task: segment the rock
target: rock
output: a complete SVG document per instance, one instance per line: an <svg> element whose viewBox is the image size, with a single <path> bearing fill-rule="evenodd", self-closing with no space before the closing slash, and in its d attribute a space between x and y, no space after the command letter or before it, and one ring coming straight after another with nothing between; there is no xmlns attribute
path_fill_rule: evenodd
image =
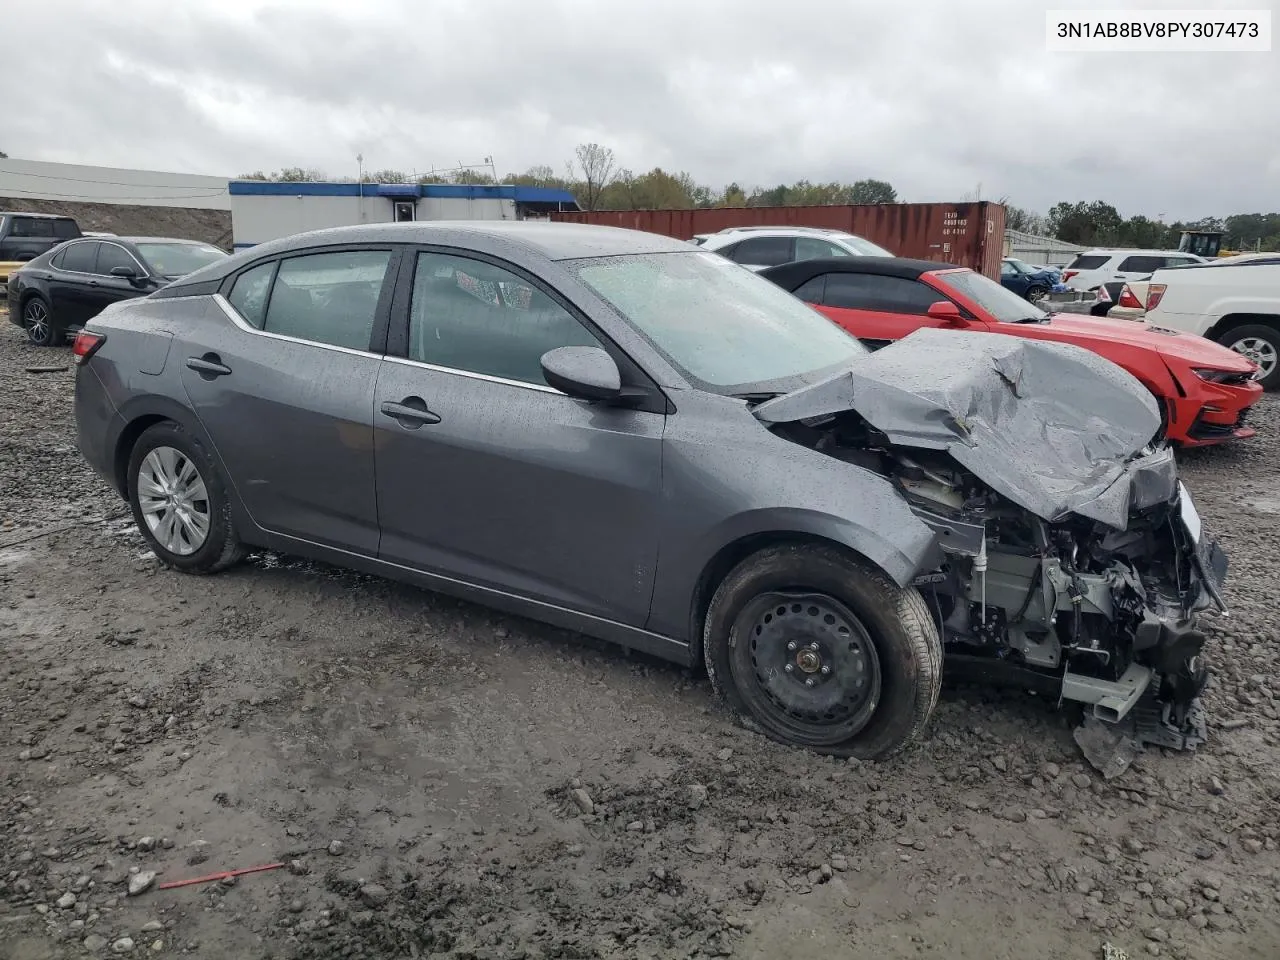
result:
<svg viewBox="0 0 1280 960"><path fill-rule="evenodd" d="M1008 767L1007 762L1003 757L998 756L993 758L992 762L997 771L1002 773L1007 772Z"/></svg>
<svg viewBox="0 0 1280 960"><path fill-rule="evenodd" d="M1217 776L1211 776L1208 785L1208 792L1216 796L1221 796L1225 794L1225 787Z"/></svg>
<svg viewBox="0 0 1280 960"><path fill-rule="evenodd" d="M144 852L149 852L155 849L157 841L154 837L147 836L139 839L137 843L137 850Z"/></svg>
<svg viewBox="0 0 1280 960"><path fill-rule="evenodd" d="M157 953L162 951L164 948L164 941L160 939L156 939L150 945L150 950Z"/></svg>
<svg viewBox="0 0 1280 960"><path fill-rule="evenodd" d="M1060 769L1058 765L1050 762L1043 765L1042 770L1045 777L1050 780L1055 779L1060 775Z"/></svg>
<svg viewBox="0 0 1280 960"><path fill-rule="evenodd" d="M134 941L129 937L122 937L111 943L111 952L118 954L125 954L133 951L135 947Z"/></svg>
<svg viewBox="0 0 1280 960"><path fill-rule="evenodd" d="M1088 774L1079 773L1072 776L1072 784L1078 789L1085 790L1090 788L1092 781Z"/></svg>
<svg viewBox="0 0 1280 960"><path fill-rule="evenodd" d="M299 899L294 899L288 904L287 909L290 913L296 914L301 913L305 910L305 905L303 901Z"/></svg>
<svg viewBox="0 0 1280 960"><path fill-rule="evenodd" d="M128 896L137 896L147 891L156 880L157 874L155 871L141 871L130 876L128 882Z"/></svg>
<svg viewBox="0 0 1280 960"><path fill-rule="evenodd" d="M629 832L643 832L644 828L644 824L643 821L638 820L629 822L626 826L626 830Z"/></svg>
<svg viewBox="0 0 1280 960"><path fill-rule="evenodd" d="M688 793L688 807L692 810L698 810L703 806L708 797L708 791L706 786L696 783L689 786Z"/></svg>
<svg viewBox="0 0 1280 960"><path fill-rule="evenodd" d="M332 856L341 856L345 851L345 846L343 842L339 840L332 840L327 848L328 854Z"/></svg>
<svg viewBox="0 0 1280 960"><path fill-rule="evenodd" d="M1194 847L1193 853L1197 859L1206 860L1212 859L1215 854L1215 849L1212 845L1206 844L1199 844Z"/></svg>
<svg viewBox="0 0 1280 960"><path fill-rule="evenodd" d="M1261 852L1263 848L1263 842L1255 838L1245 838L1241 843L1242 847L1250 854L1257 854Z"/></svg>
<svg viewBox="0 0 1280 960"><path fill-rule="evenodd" d="M379 909L386 904L390 897L389 891L382 885L375 883L369 883L360 887L359 892L360 899L370 908Z"/></svg>
<svg viewBox="0 0 1280 960"><path fill-rule="evenodd" d="M309 868L305 861L300 859L289 860L288 868L289 872L296 876L302 876L309 873Z"/></svg>
<svg viewBox="0 0 1280 960"><path fill-rule="evenodd" d="M835 855L830 858L830 863L834 870L842 872L846 871L848 868L848 862L846 857L841 855Z"/></svg>
<svg viewBox="0 0 1280 960"><path fill-rule="evenodd" d="M914 838L905 835L901 835L896 838L896 842L900 845L909 847L914 845L916 841Z"/></svg>
<svg viewBox="0 0 1280 960"><path fill-rule="evenodd" d="M829 880L833 877L833 866L825 863L821 865L820 870L821 876L824 881Z"/></svg>
<svg viewBox="0 0 1280 960"><path fill-rule="evenodd" d="M727 747L720 750L717 754L718 761L727 762L733 755L733 750Z"/></svg>
<svg viewBox="0 0 1280 960"><path fill-rule="evenodd" d="M595 806L594 802L585 788L580 787L571 789L569 796L573 802L583 814L593 814Z"/></svg>
<svg viewBox="0 0 1280 960"><path fill-rule="evenodd" d="M91 952L96 952L101 950L109 943L105 937L95 934L91 934L82 940L82 946L87 950Z"/></svg>
<svg viewBox="0 0 1280 960"><path fill-rule="evenodd" d="M158 920L149 921L140 928L141 932L158 932L164 930L164 924Z"/></svg>

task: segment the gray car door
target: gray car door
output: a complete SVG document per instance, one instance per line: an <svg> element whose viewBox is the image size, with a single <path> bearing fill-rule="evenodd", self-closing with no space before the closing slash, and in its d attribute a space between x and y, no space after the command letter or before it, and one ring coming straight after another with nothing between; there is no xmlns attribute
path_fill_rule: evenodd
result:
<svg viewBox="0 0 1280 960"><path fill-rule="evenodd" d="M234 487L254 521L265 530L372 556L376 555L378 534L374 479L372 420L374 386L381 363L381 346L372 350L375 338L385 338L385 321L399 255L390 247L304 253L251 266L227 281L203 323L177 331L170 356L183 364L182 381L193 408L212 441Z"/></svg>
<svg viewBox="0 0 1280 960"><path fill-rule="evenodd" d="M377 383L375 448L382 559L631 625L642 626L648 615L657 558L663 414L585 404L545 385L538 361L547 350L566 345L596 345L600 342L565 302L512 266L448 253L423 251L402 270L413 268L412 293L408 299L406 357L388 357Z"/></svg>

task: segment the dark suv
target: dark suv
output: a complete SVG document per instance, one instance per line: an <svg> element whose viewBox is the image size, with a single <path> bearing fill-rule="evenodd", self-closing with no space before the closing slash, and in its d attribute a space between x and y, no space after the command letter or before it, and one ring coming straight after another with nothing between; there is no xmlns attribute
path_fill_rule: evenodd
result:
<svg viewBox="0 0 1280 960"><path fill-rule="evenodd" d="M76 221L72 217L31 213L9 212L0 212L0 261L29 261L64 241L80 237L81 231Z"/></svg>

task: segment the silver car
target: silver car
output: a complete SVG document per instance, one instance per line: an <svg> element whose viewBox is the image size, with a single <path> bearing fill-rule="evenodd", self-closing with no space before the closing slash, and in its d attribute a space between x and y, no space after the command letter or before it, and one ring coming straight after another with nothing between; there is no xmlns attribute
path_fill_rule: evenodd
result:
<svg viewBox="0 0 1280 960"><path fill-rule="evenodd" d="M470 222L371 225L315 232L257 246L96 316L77 337L76 416L82 453L130 504L139 529L161 561L185 573L214 573L258 547L302 555L414 583L626 645L689 666L704 663L715 688L743 722L784 742L865 758L899 749L924 729L939 693L944 645L958 660L1083 703L1111 729L1172 746L1196 742L1202 672L1194 613L1217 602L1226 560L1203 532L1168 450L1155 442L1160 416L1148 392L1121 369L1079 348L993 335L924 330L873 354L789 293L721 257L658 235L586 225Z"/></svg>

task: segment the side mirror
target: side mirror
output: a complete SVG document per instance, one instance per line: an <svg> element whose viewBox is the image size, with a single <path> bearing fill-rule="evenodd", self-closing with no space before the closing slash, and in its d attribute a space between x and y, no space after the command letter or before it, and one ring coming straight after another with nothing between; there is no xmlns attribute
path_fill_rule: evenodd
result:
<svg viewBox="0 0 1280 960"><path fill-rule="evenodd" d="M964 318L958 306L954 302L942 300L931 304L927 310L927 314L930 318L954 325L960 325L964 323Z"/></svg>
<svg viewBox="0 0 1280 960"><path fill-rule="evenodd" d="M540 363L544 378L548 384L572 397L589 401L607 401L619 399L623 393L619 368L611 356L600 347L568 346L554 349L542 355Z"/></svg>
<svg viewBox="0 0 1280 960"><path fill-rule="evenodd" d="M138 275L136 270L128 266L122 265L111 268L111 276L127 279L135 279Z"/></svg>

